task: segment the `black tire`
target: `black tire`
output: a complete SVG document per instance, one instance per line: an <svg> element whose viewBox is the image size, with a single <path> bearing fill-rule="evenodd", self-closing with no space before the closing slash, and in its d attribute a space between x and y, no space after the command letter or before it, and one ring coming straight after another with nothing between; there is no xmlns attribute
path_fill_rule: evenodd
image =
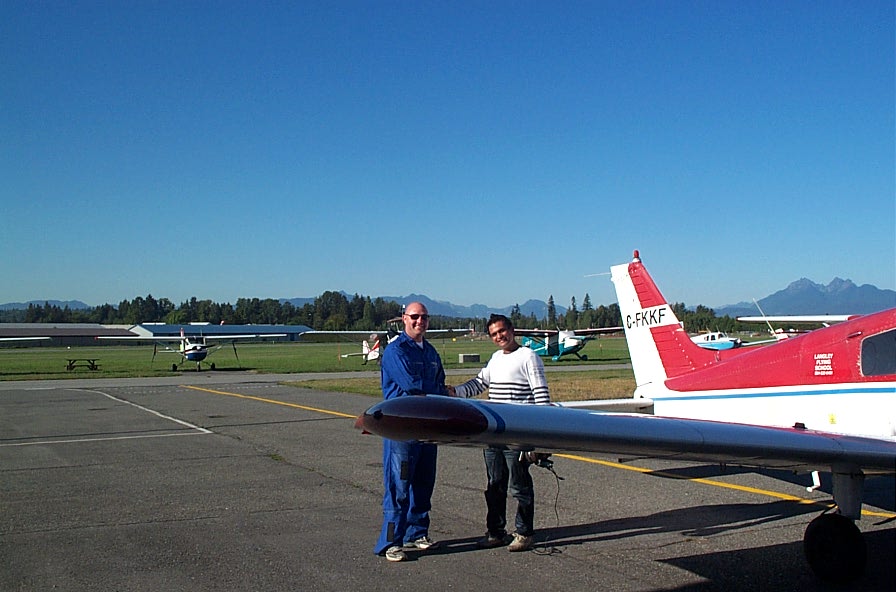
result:
<svg viewBox="0 0 896 592"><path fill-rule="evenodd" d="M814 519L807 527L804 537L804 553L813 572L821 579L836 583L846 583L856 580L864 574L867 560L867 547L861 532L852 520L838 514L824 514Z"/></svg>

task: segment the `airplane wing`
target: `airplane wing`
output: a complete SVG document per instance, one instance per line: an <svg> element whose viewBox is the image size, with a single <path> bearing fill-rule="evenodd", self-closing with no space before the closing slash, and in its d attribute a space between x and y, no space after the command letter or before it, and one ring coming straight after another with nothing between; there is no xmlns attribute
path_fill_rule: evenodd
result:
<svg viewBox="0 0 896 592"><path fill-rule="evenodd" d="M385 333L388 331L382 330L312 330L302 332L301 335L311 335L315 334L322 335L359 335L368 336L372 334L378 334ZM457 328L453 329L428 329L426 332L427 335L433 333L453 333L462 334L469 333L471 329L465 328Z"/></svg>
<svg viewBox="0 0 896 592"><path fill-rule="evenodd" d="M385 334L390 336L389 341L390 342L401 333L397 332L391 332L380 330L362 330L358 331L348 330L312 330L303 332L299 335L346 335L366 338L376 334L377 335ZM470 333L470 329L433 329L426 331L427 338L433 334L442 334L462 336Z"/></svg>
<svg viewBox="0 0 896 592"><path fill-rule="evenodd" d="M269 334L263 334L220 335L210 335L188 334L183 337L177 336L126 336L122 337L108 336L99 336L98 339L106 340L125 341L129 340L133 341L156 342L170 342L175 343L183 341L185 339L203 339L207 341L225 341L282 337L286 337L287 333Z"/></svg>
<svg viewBox="0 0 896 592"><path fill-rule="evenodd" d="M572 330L568 332L578 336L584 336L619 332L623 330L623 327L618 327L596 328ZM515 335L520 336L543 337L555 335L561 332L560 330L536 329L522 329L514 328Z"/></svg>
<svg viewBox="0 0 896 592"><path fill-rule="evenodd" d="M584 409L594 411L603 411L653 414L654 404L652 399L640 397L638 398L629 397L620 399L601 399L570 401L553 403L554 406L575 409Z"/></svg>
<svg viewBox="0 0 896 592"><path fill-rule="evenodd" d="M378 333L383 333L386 331L368 330L355 330L357 331L349 330L309 330L301 333L301 335L309 335L313 334L326 335L350 335L367 336Z"/></svg>
<svg viewBox="0 0 896 592"><path fill-rule="evenodd" d="M574 330L574 335L593 335L609 333L614 333L622 331L625 329L621 326L617 327L592 328L586 329L578 329Z"/></svg>
<svg viewBox="0 0 896 592"><path fill-rule="evenodd" d="M392 440L419 440L443 444L466 445L506 445L514 448L598 453L625 456L636 456L798 470L828 470L832 467L890 474L896 473L896 440L849 436L796 428L778 428L716 421L670 418L641 414L595 412L554 406L509 404L429 395L423 397L401 397L380 402L367 410L356 422L356 427Z"/></svg>
<svg viewBox="0 0 896 592"><path fill-rule="evenodd" d="M737 320L743 322L754 322L763 323L767 322L788 323L812 323L829 324L843 322L855 318L861 315L795 315L789 316L786 315L782 316L749 316L737 317Z"/></svg>
<svg viewBox="0 0 896 592"><path fill-rule="evenodd" d="M188 335L187 338L201 338L207 341L229 341L236 340L255 339L285 337L286 333L280 333L278 334L255 334L233 335L206 335L202 336L196 335Z"/></svg>

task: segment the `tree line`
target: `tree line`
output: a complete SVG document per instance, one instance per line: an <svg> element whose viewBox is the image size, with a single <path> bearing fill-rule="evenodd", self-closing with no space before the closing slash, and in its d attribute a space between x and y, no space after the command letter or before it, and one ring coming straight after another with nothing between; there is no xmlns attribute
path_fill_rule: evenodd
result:
<svg viewBox="0 0 896 592"><path fill-rule="evenodd" d="M94 323L106 325L133 325L152 322L175 324L201 323L230 324L306 325L316 330L382 330L390 319L400 316L403 307L397 302L355 294L351 298L340 292L327 291L301 307L274 299L242 298L231 304L193 298L178 305L166 298L157 299L150 295L122 301L116 306L108 304L86 309L74 309L51 304L29 304L27 309L0 311L0 322L51 323ZM564 313L558 313L552 294L548 299L545 315L539 319L534 313L523 315L518 304L512 306L509 316L518 328L567 329L603 328L621 326L622 320L618 304L594 306L586 293L579 309L575 296ZM734 332L746 328L730 316L717 317L712 309L699 305L693 310L687 309L684 303L675 303L670 306L689 332L708 331ZM470 328L485 332L485 318L462 318L433 315L430 325L433 329Z"/></svg>

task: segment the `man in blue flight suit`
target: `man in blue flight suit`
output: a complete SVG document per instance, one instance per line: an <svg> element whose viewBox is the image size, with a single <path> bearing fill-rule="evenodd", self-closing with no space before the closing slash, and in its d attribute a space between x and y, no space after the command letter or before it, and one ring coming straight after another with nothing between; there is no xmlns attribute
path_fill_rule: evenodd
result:
<svg viewBox="0 0 896 592"><path fill-rule="evenodd" d="M374 552L390 561L403 561L407 559L405 548L424 550L434 545L428 535L432 494L435 482L437 453L436 445L417 441L396 441L384 439L383 464L384 488L383 507L384 523ZM416 302L407 305L403 314L404 332L384 350L381 367L384 399L406 396L421 396L429 394L447 394L444 369L438 352L424 337L429 324L428 311L422 303Z"/></svg>

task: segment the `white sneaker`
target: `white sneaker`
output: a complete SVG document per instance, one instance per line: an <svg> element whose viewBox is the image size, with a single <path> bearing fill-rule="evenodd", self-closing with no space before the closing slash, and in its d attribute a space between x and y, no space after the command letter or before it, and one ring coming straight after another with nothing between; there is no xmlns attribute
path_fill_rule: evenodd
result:
<svg viewBox="0 0 896 592"><path fill-rule="evenodd" d="M428 536L423 536L416 540L411 542L405 543L404 547L409 548L423 550L429 549L436 544L432 540Z"/></svg>
<svg viewBox="0 0 896 592"><path fill-rule="evenodd" d="M399 562L404 561L408 558L406 554L401 547L397 546L392 546L386 550L385 554L385 558L391 562Z"/></svg>
<svg viewBox="0 0 896 592"><path fill-rule="evenodd" d="M513 552L519 552L527 550L532 547L534 540L534 536L531 535L527 536L521 535L517 533L513 533L513 540L508 546L508 551Z"/></svg>

